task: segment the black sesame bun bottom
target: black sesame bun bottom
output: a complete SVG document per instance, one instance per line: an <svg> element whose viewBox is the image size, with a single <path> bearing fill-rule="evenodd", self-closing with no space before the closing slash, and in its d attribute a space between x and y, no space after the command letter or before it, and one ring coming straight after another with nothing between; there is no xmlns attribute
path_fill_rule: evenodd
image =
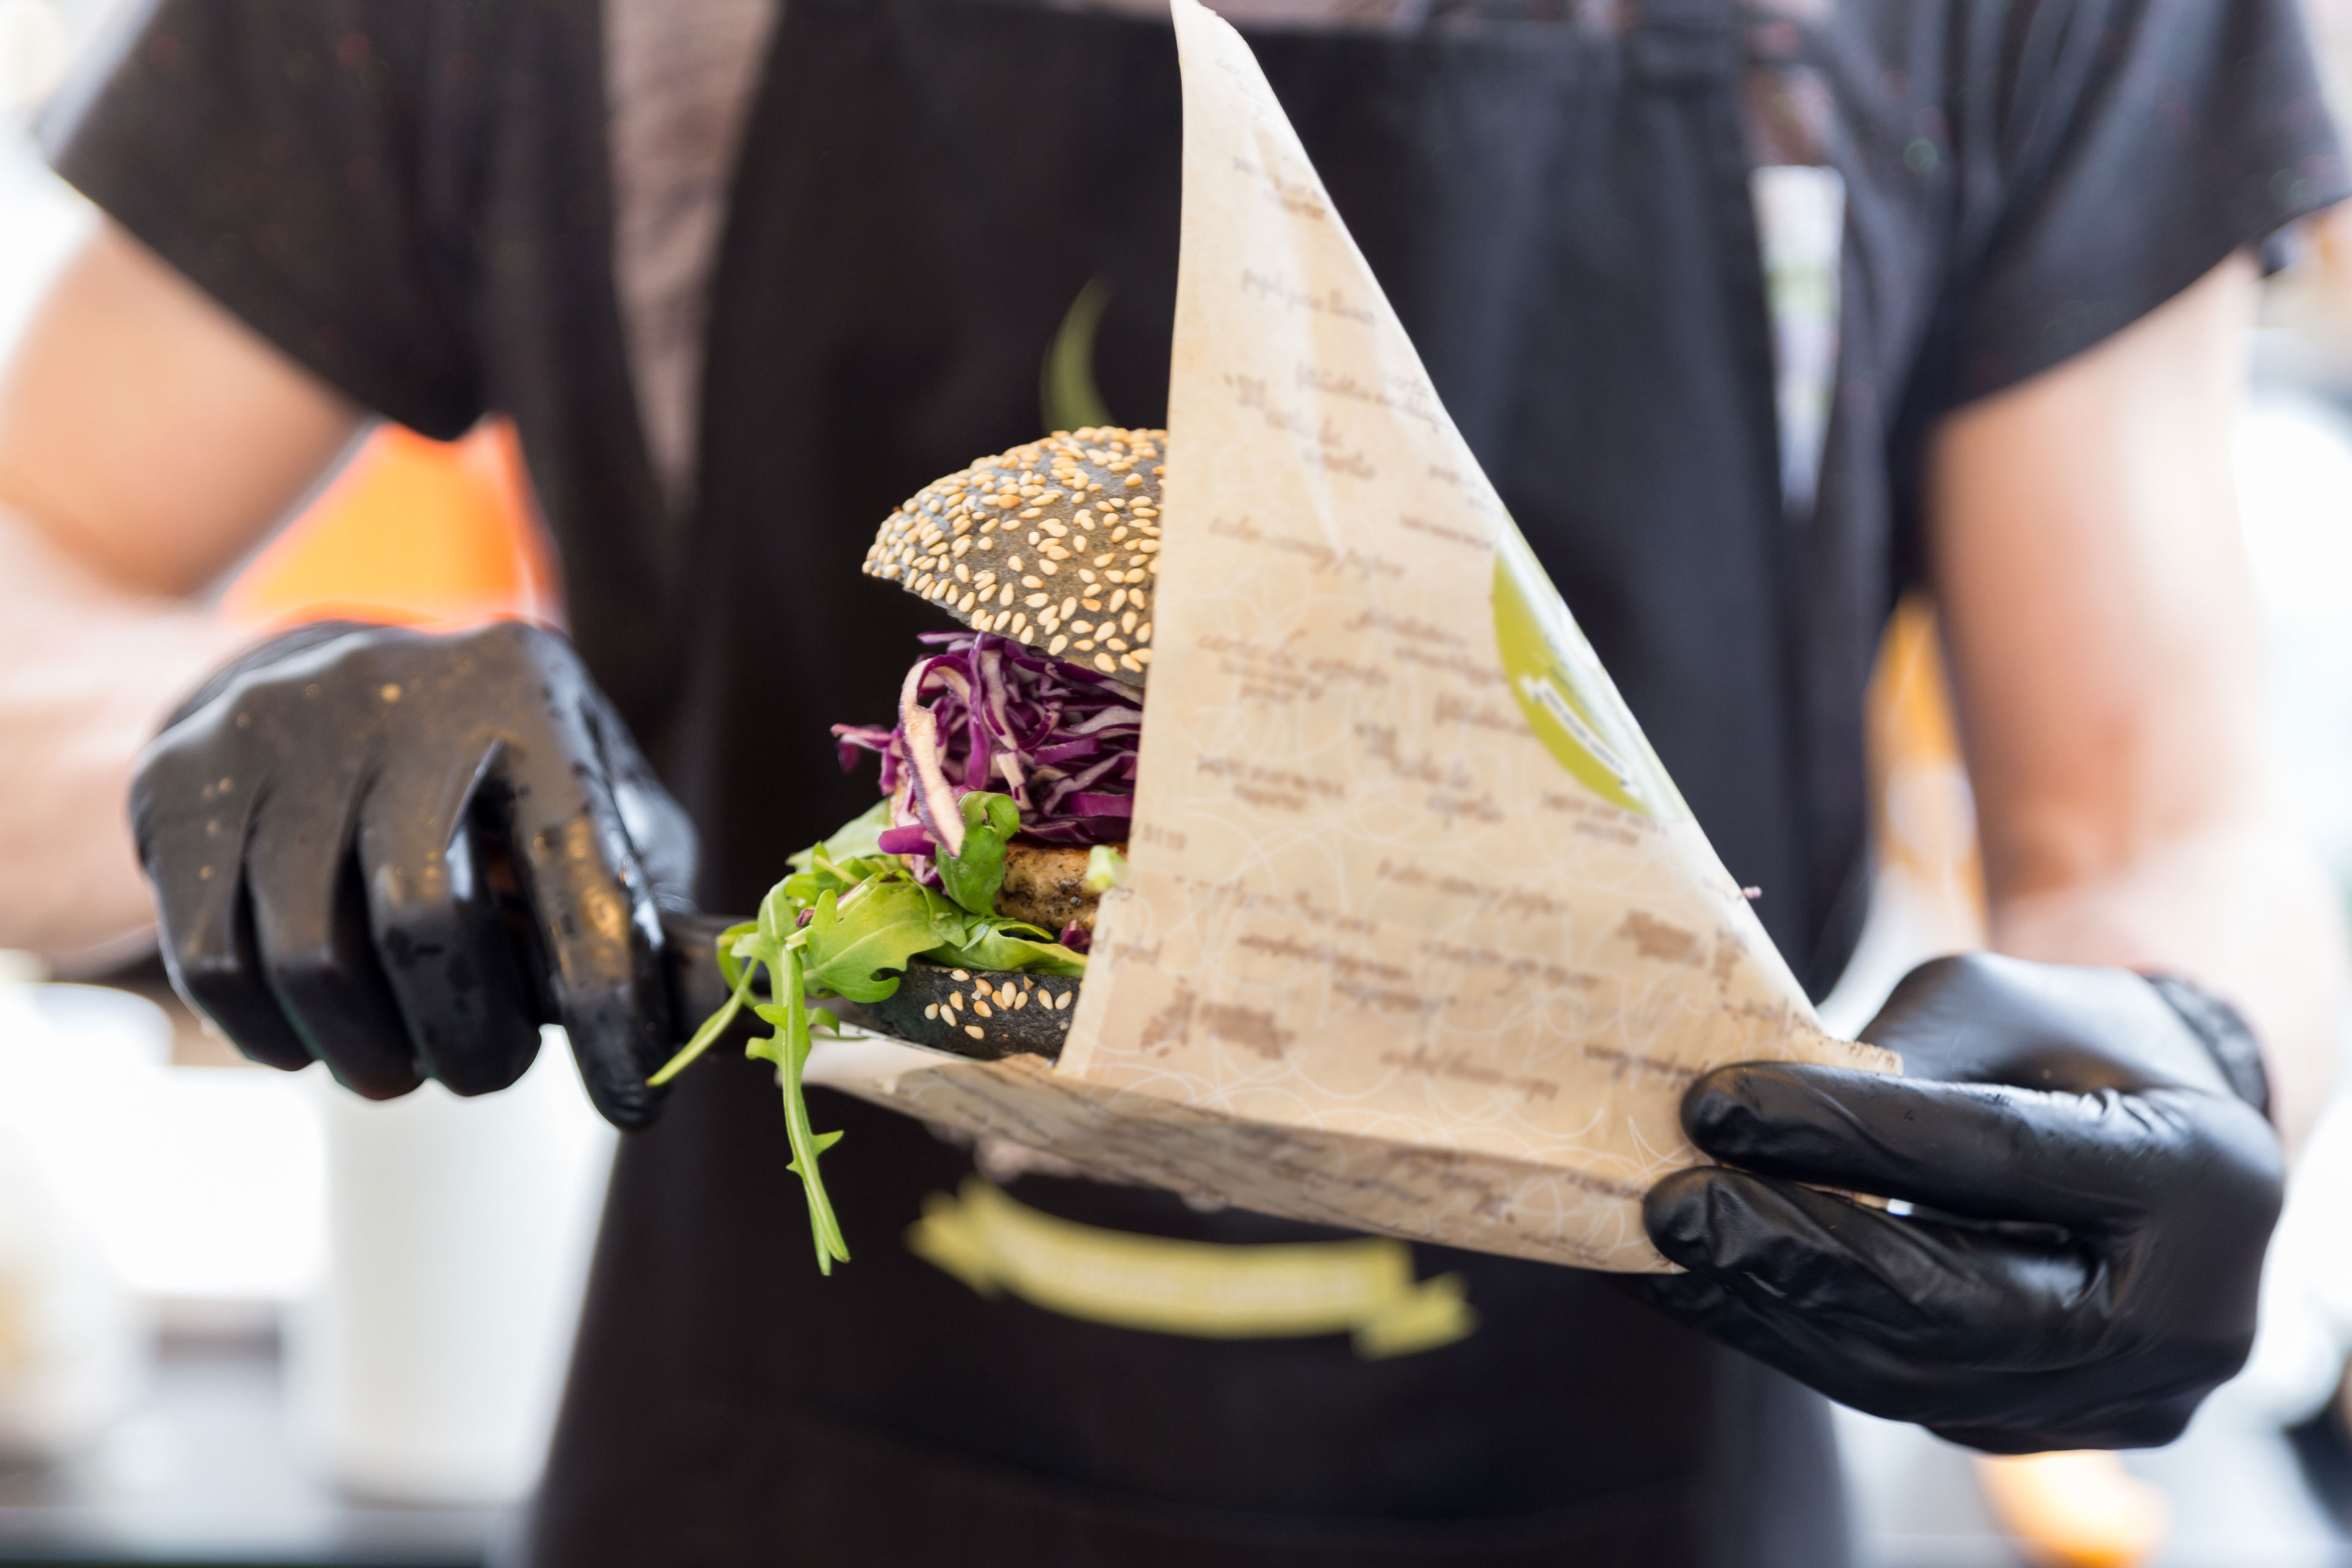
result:
<svg viewBox="0 0 2352 1568"><path fill-rule="evenodd" d="M881 1002L860 1005L867 1027L913 1044L987 1060L1024 1053L1057 1060L1065 1044L1081 982L1079 978L1016 972L950 969L919 958L911 962L893 995Z"/></svg>
<svg viewBox="0 0 2352 1568"><path fill-rule="evenodd" d="M913 1044L979 1059L1024 1054L1057 1059L1065 1044L1081 984L1079 978L1013 972L952 969L915 959L890 998L870 1005L824 997L812 1004L855 1026ZM672 1014L683 1028L719 1010L730 993L716 959L716 942L731 920L696 912L662 915ZM747 1011L726 1037L736 1044L769 1031Z"/></svg>

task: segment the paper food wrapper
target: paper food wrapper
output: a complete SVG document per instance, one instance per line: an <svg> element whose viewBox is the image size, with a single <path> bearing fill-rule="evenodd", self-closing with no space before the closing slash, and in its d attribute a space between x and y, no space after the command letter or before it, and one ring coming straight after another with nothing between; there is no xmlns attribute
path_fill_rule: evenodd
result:
<svg viewBox="0 0 2352 1568"><path fill-rule="evenodd" d="M821 1043L810 1077L914 1115L1055 1152L1097 1170L1275 1215L1592 1268L1660 1270L1638 1214L1643 1192L1668 1172L1700 1162L1677 1120L1685 1088L1714 1065L1767 1058L1891 1068L1885 1052L1828 1037L1436 397L1413 351L1241 37L1193 0L1172 0L1185 95L1183 210L1160 588L1128 888L1106 896L1065 1056L979 1063L873 1037Z"/></svg>

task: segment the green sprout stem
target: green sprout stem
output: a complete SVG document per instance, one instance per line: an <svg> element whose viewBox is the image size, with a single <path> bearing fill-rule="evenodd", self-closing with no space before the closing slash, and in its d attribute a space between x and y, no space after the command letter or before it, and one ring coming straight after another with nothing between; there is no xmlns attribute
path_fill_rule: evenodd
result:
<svg viewBox="0 0 2352 1568"><path fill-rule="evenodd" d="M921 954L950 965L1082 975L1086 961L1037 927L991 911L1003 876L1004 844L1018 830L1019 815L1008 797L971 791L960 803L967 829L964 853L941 858L944 892L919 886L904 858L865 850L887 822L887 802L792 860L795 873L775 885L762 900L757 920L730 927L717 939L718 958L730 995L648 1082L668 1084L718 1041L748 1007L775 1032L747 1046L746 1056L776 1065L793 1159L788 1168L803 1182L819 1268L824 1274L851 1256L819 1171L819 1158L841 1140L842 1132L817 1133L811 1123L803 1079L813 1047L809 994L871 1004L892 995L908 963ZM753 1001L753 985L764 971L768 1000Z"/></svg>
<svg viewBox="0 0 2352 1568"><path fill-rule="evenodd" d="M777 1037L754 1044L752 1054L777 1062L790 1142L795 1157L788 1168L801 1176L809 1207L814 1241L821 1272L829 1275L834 1261L849 1261L850 1255L819 1172L819 1157L841 1140L842 1131L817 1134L810 1121L802 1079L813 1047L799 947L787 941L777 963L770 968L772 995L777 995L783 1013L783 1026Z"/></svg>
<svg viewBox="0 0 2352 1568"><path fill-rule="evenodd" d="M728 929L719 937L717 944L722 973L732 986L728 1001L696 1030L689 1041L647 1080L650 1087L665 1086L695 1061L730 1027L747 1002L754 967L739 964L732 951L739 941L756 932L756 922L746 922Z"/></svg>

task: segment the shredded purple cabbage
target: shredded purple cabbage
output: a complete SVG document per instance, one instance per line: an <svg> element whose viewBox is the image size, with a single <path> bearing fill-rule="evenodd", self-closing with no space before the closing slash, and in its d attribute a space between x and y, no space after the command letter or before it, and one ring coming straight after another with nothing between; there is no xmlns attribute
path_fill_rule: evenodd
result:
<svg viewBox="0 0 2352 1568"><path fill-rule="evenodd" d="M908 675L896 727L835 725L843 766L852 767L862 752L881 756L880 785L890 798L892 826L880 837L885 852L929 857L940 842L960 852L962 823L956 803L971 791L987 789L1010 795L1021 812L1021 837L1068 847L1122 843L1128 837L1142 715L1140 689L992 634L959 631L924 634L920 640L933 649Z"/></svg>

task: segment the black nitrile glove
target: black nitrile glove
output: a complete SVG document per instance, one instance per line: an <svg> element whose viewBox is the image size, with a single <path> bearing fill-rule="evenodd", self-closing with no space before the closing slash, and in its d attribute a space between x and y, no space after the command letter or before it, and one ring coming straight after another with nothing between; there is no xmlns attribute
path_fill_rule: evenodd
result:
<svg viewBox="0 0 2352 1568"><path fill-rule="evenodd" d="M131 789L132 828L157 900L163 955L180 992L256 1060L292 1070L323 1059L340 1081L371 1099L404 1094L429 1076L462 1095L509 1086L534 1059L541 1021L565 1025L593 1100L607 1118L625 1128L650 1121L656 1100L644 1079L674 1048L656 898L683 900L696 858L694 832L564 638L517 622L449 636L346 625L300 627L242 658L191 699L142 758Z"/></svg>
<svg viewBox="0 0 2352 1568"><path fill-rule="evenodd" d="M1995 1452L2162 1445L2178 1435L2206 1394L2240 1369L2252 1342L2263 1256L2282 1201L2284 1152L2263 1112L2234 1090L2214 1051L2154 984L2134 973L1974 955L1934 961L1912 972L1863 1036L1905 1058L1906 1077L1783 1063L1731 1066L1704 1076L1685 1096L1684 1126L1701 1150L1738 1168L1677 1172L1649 1193L1643 1211L1653 1242L1688 1274L1651 1278L1636 1289L1676 1316L1859 1410L1923 1425L1949 1439ZM1801 1183L1882 1195L1917 1205L1907 1216L1882 1212Z"/></svg>

